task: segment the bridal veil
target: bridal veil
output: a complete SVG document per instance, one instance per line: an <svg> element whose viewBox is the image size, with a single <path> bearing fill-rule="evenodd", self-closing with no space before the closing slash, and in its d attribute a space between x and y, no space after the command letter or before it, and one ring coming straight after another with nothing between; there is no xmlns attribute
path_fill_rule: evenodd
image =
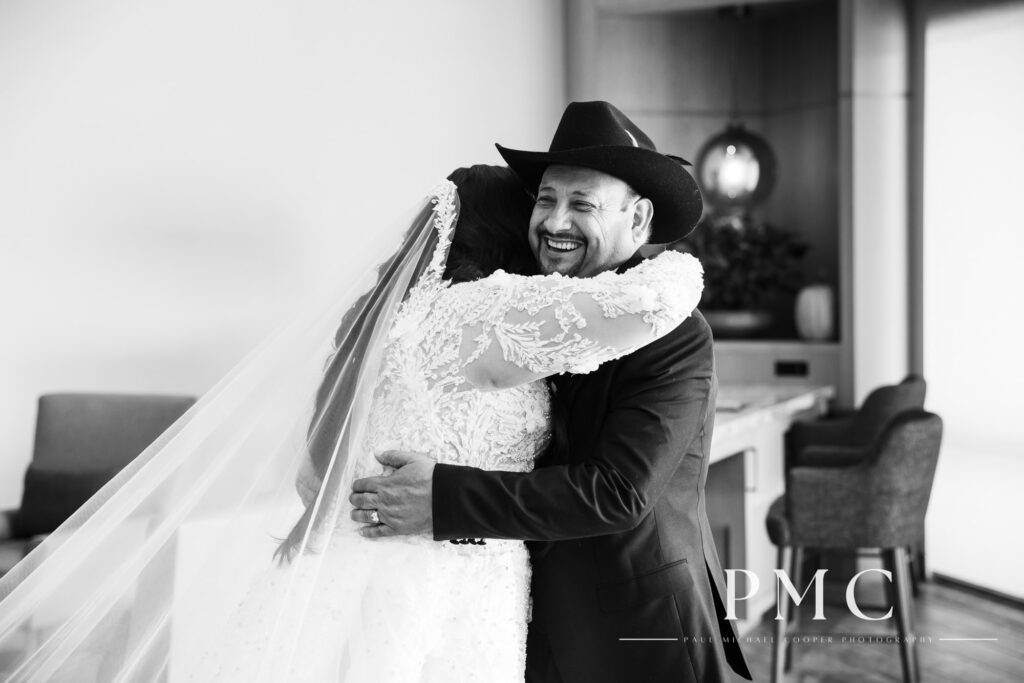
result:
<svg viewBox="0 0 1024 683"><path fill-rule="evenodd" d="M225 628L252 587L276 566L267 637L276 647L254 652L259 680L280 680L300 644L303 613L318 601L310 577L321 571L322 549L340 518L348 517L347 495L383 352L383 340L408 289L432 261L445 258L437 247L437 228L453 225L459 207L453 184L444 183L382 241L398 248L383 249L378 268L351 275L341 294L279 329L211 390L194 407L0 581L0 681L188 681L188 671Z"/></svg>

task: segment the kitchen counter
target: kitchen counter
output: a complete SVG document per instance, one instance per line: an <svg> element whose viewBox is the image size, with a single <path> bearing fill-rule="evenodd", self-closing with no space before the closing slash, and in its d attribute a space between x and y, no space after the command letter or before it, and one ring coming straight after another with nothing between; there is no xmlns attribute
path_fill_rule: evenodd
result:
<svg viewBox="0 0 1024 683"><path fill-rule="evenodd" d="M742 635L758 624L762 613L774 607L774 569L777 564L777 552L767 535L765 521L770 504L785 491L784 461L785 434L795 420L814 418L824 413L828 402L835 394L834 387L823 385L781 384L720 385L706 490L707 511L724 569L743 570L752 573L756 581L743 572L731 572L735 587L737 626Z"/></svg>
<svg viewBox="0 0 1024 683"><path fill-rule="evenodd" d="M796 384L788 385L757 384L753 385L720 385L712 443L711 462L718 460L747 449L742 443L748 441L752 432L767 424L783 422L787 426L798 417L820 415L824 413L828 402L835 394L835 389L830 386Z"/></svg>

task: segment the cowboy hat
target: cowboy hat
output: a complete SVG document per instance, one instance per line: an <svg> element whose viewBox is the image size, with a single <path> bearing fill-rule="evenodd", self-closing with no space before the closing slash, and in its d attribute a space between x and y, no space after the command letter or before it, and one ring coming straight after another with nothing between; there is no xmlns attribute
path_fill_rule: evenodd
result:
<svg viewBox="0 0 1024 683"><path fill-rule="evenodd" d="M675 156L659 153L650 138L612 104L602 101L570 103L563 114L547 152L534 152L510 149L496 144L499 153L531 192L536 192L545 169L551 165L567 165L594 169L623 180L642 196L651 200L654 206L651 242L658 244L674 242L689 234L701 216L703 205L699 189L694 179L683 167L690 162Z"/></svg>

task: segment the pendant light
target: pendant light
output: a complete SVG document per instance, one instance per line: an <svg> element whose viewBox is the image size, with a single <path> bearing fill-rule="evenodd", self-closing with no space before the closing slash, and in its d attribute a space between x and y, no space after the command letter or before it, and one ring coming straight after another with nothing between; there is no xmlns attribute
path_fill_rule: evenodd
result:
<svg viewBox="0 0 1024 683"><path fill-rule="evenodd" d="M724 129L706 141L697 154L695 174L706 202L717 212L725 214L741 214L764 201L770 194L775 185L777 165L775 154L766 140L761 136L745 128L740 120L738 102L738 36L740 29L740 21L750 13L749 7L740 6L720 12L735 17L732 27L731 73L732 97L731 119Z"/></svg>

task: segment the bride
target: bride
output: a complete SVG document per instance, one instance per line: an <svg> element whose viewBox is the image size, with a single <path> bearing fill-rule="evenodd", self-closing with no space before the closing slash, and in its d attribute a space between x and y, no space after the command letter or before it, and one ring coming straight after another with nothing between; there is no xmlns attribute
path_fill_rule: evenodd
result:
<svg viewBox="0 0 1024 683"><path fill-rule="evenodd" d="M531 201L507 168L475 167L458 171L420 206L397 248L335 303L280 330L0 582L0 677L12 681L236 680L241 681L523 681L529 603L529 561L523 542L507 540L436 542L426 536L363 540L348 513L347 497L353 478L381 473L374 455L394 448L436 453L442 462L527 472L553 436L546 376L562 372L585 372L661 337L691 313L701 294L701 265L690 256L668 251L621 274L608 272L589 278L532 275L535 267L525 236Z"/></svg>

